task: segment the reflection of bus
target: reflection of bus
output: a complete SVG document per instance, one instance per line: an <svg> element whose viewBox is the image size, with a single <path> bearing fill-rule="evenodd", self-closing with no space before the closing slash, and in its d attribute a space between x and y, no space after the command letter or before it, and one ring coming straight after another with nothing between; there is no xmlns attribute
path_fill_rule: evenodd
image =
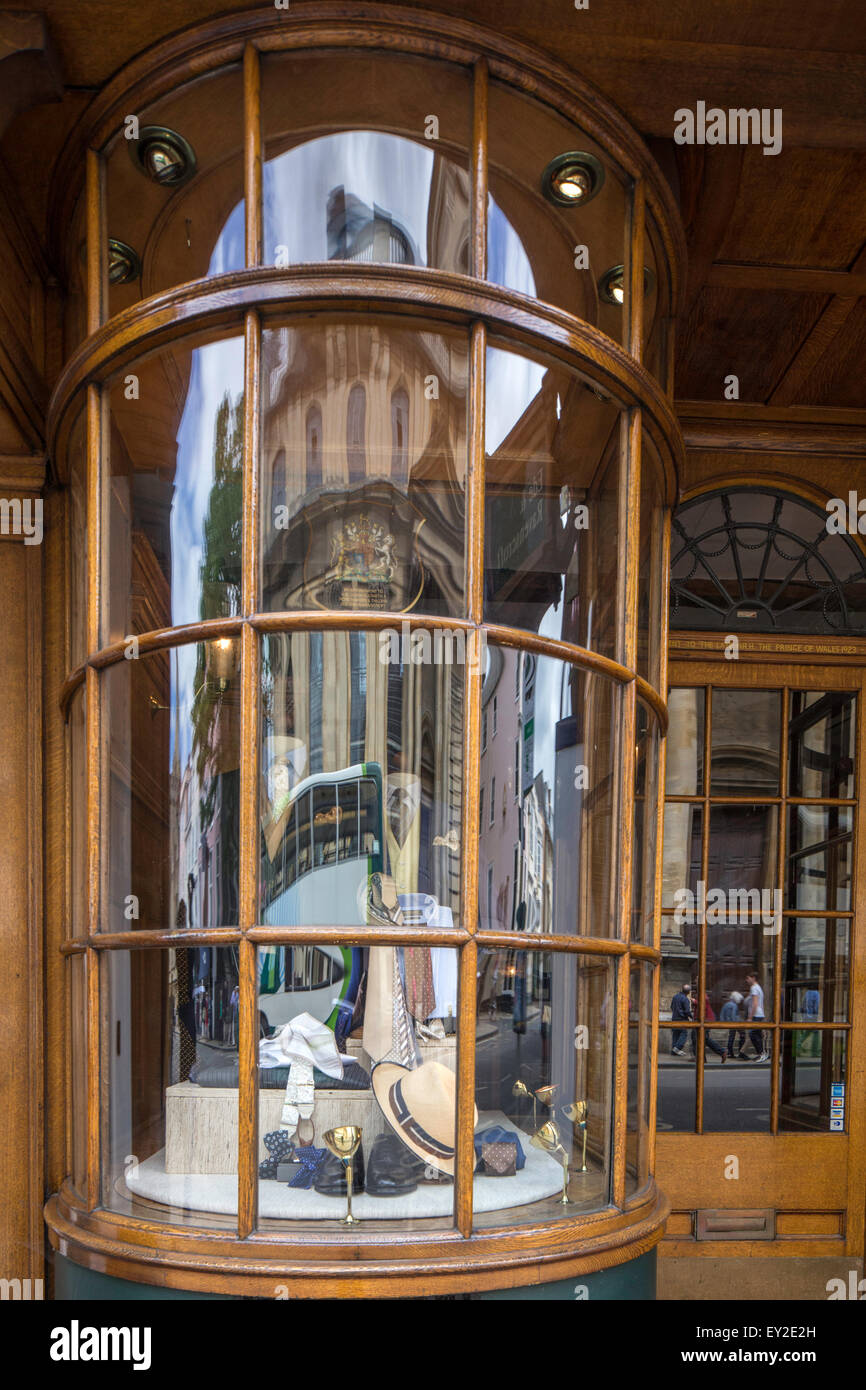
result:
<svg viewBox="0 0 866 1390"><path fill-rule="evenodd" d="M383 868L382 775L378 763L362 763L335 772L314 774L298 782L280 815L280 836L272 855L264 848L262 859L262 923L298 927L319 925L356 926L366 921L366 888L369 875ZM337 1001L354 999L360 952L351 948L308 946L270 948L260 953L260 1006L272 1027L281 1025L305 1011L334 1025L339 1011Z"/></svg>

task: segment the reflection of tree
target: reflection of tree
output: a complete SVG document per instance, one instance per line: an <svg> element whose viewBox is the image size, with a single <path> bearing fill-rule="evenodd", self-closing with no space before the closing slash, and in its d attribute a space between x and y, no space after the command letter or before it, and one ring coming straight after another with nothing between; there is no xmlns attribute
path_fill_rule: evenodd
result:
<svg viewBox="0 0 866 1390"><path fill-rule="evenodd" d="M207 903L209 925L237 922L237 896L239 775L236 735L238 697L231 652L221 653L216 643L198 644L191 717L192 727L191 759L198 784L201 867L203 872L219 840L214 900ZM243 433L244 397L241 393L234 405L226 392L217 410L215 422L213 483L203 524L202 559L200 569L202 620L239 614L241 605L243 486ZM222 663L218 672L212 668L215 654Z"/></svg>
<svg viewBox="0 0 866 1390"><path fill-rule="evenodd" d="M244 398L242 393L233 407L227 392L217 410L214 435L214 480L203 525L203 547L200 571L202 619L236 615L240 610L242 573L243 447ZM193 740L198 775L201 780L212 743L211 728L223 694L218 685L206 679L207 646L199 644L194 684L195 695L192 708ZM206 803L212 799L213 789L208 789L202 802L202 816L208 824L211 816L205 816Z"/></svg>

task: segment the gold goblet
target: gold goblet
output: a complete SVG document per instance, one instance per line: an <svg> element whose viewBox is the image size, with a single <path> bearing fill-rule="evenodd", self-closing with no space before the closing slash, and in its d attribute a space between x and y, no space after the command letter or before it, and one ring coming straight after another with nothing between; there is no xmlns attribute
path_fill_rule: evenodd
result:
<svg viewBox="0 0 866 1390"><path fill-rule="evenodd" d="M563 1112L569 1120L576 1124L582 1134L582 1161L581 1172L587 1172L586 1157L587 1127L587 1120L588 1106L586 1101L577 1101L563 1106Z"/></svg>
<svg viewBox="0 0 866 1390"><path fill-rule="evenodd" d="M549 1153L560 1162L563 1168L563 1186L562 1195L559 1200L561 1204L570 1204L568 1194L569 1168L568 1154L562 1145L559 1129L555 1122L551 1120L545 1123L531 1138L532 1145L545 1152Z"/></svg>
<svg viewBox="0 0 866 1390"><path fill-rule="evenodd" d="M362 1132L360 1126L348 1125L334 1128L326 1132L323 1137L326 1145L331 1153L342 1161L346 1169L347 1193L347 1214L343 1219L343 1224L357 1224L357 1219L352 1215L353 1157L361 1144Z"/></svg>
<svg viewBox="0 0 866 1390"><path fill-rule="evenodd" d="M557 1084L550 1084L537 1089L534 1094L540 1103L547 1108L552 1110L554 1107L559 1088Z"/></svg>
<svg viewBox="0 0 866 1390"><path fill-rule="evenodd" d="M525 1098L531 1100L533 1109L532 1118L533 1130L537 1122L537 1109L535 1096L522 1080L517 1080L512 1087L512 1096L515 1098Z"/></svg>

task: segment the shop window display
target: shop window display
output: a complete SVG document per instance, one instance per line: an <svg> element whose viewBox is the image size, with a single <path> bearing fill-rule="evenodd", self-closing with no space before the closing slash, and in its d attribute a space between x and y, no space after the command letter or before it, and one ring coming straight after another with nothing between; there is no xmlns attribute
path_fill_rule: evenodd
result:
<svg viewBox="0 0 866 1390"><path fill-rule="evenodd" d="M343 32L338 45L255 49L213 81L205 66L147 104L154 170L185 166L129 198L143 172L113 131L105 135L106 217L139 254L140 277L112 285L101 358L88 365L89 415L67 433L78 555L75 636L68 694L73 782L71 990L85 1011L72 1048L74 1204L123 1230L181 1226L194 1262L216 1238L244 1292L264 1292L255 1258L292 1266L317 1245L330 1274L347 1279L348 1253L366 1228L395 1261L405 1240L456 1252L537 1251L545 1225L580 1259L584 1241L663 1219L651 1172L659 761L665 731L661 599L679 443L664 391L641 369L630 260L646 257L645 338L663 380L673 282L663 186L587 99L557 113L553 93L513 89L456 42L446 62L399 32L389 53L357 48ZM189 302L151 331L152 296ZM138 327L122 345L112 335L121 308ZM431 80L438 94L438 134L425 130ZM578 273L573 245L585 237L593 255ZM619 298L598 290L607 272L619 272ZM103 1104L107 1118L90 1137L82 1126Z"/></svg>

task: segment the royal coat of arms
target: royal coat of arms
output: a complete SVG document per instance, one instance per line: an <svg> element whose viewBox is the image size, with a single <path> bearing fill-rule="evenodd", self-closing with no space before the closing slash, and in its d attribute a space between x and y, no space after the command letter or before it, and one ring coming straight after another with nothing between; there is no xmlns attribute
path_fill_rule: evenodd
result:
<svg viewBox="0 0 866 1390"><path fill-rule="evenodd" d="M314 521L308 518L310 541L305 563L305 590L316 606L333 609L404 611L418 601L424 580L424 571L417 554L415 539L424 519L396 515L393 508L380 507L373 503L340 515L336 507L324 512ZM398 521L396 527L388 526L391 519Z"/></svg>

